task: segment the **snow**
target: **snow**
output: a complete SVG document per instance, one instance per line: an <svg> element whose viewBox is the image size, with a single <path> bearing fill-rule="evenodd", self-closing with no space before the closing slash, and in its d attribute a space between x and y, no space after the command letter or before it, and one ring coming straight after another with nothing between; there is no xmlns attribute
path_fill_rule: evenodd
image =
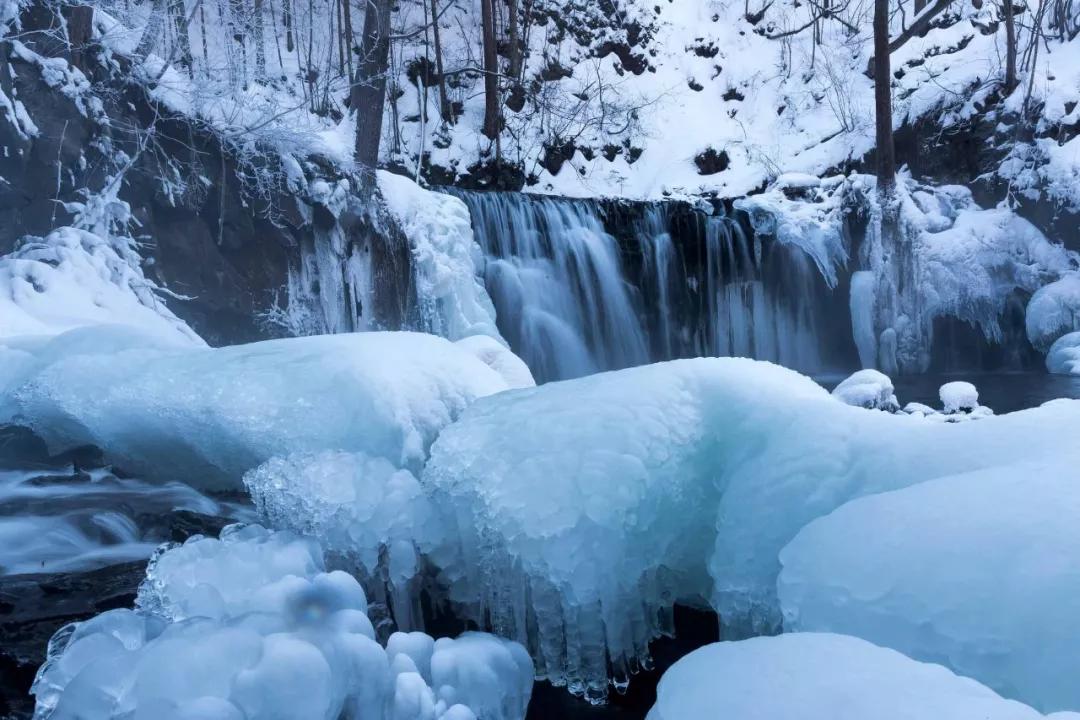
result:
<svg viewBox="0 0 1080 720"><path fill-rule="evenodd" d="M894 412L899 409L899 404L895 395L893 383L889 377L878 371L870 369L864 369L853 374L844 380L832 390L832 395L845 404L863 408L884 410Z"/></svg>
<svg viewBox="0 0 1080 720"><path fill-rule="evenodd" d="M1028 339L1036 349L1045 352L1061 335L1080 330L1080 273L1070 273L1057 280L1038 289L1034 294L1028 304L1026 314L1026 327Z"/></svg>
<svg viewBox="0 0 1080 720"><path fill-rule="evenodd" d="M939 720L1039 720L1045 716L1030 707L1003 698L973 680L955 675L939 665L917 662L894 651L852 637L823 633L799 633L707 645L679 660L661 677L656 700L647 720L710 720L714 718L758 718L770 720L803 720L809 718L828 718L832 720L913 720L920 718ZM1076 712L1052 715L1057 720L1078 719Z"/></svg>
<svg viewBox="0 0 1080 720"><path fill-rule="evenodd" d="M492 337L487 335L474 335L460 339L456 342L457 346L471 353L502 376L510 389L517 389L537 385L527 364L503 344Z"/></svg>
<svg viewBox="0 0 1080 720"><path fill-rule="evenodd" d="M942 385L939 390L939 395L945 414L954 414L962 412L970 412L979 408L977 388L972 383L961 381L954 381Z"/></svg>
<svg viewBox="0 0 1080 720"><path fill-rule="evenodd" d="M26 238L13 253L0 257L0 339L23 335L55 335L73 328L99 324L125 324L174 343L198 346L206 344L167 308L141 270L139 256L131 241L122 238L109 240L91 232L63 226L43 238Z"/></svg>
<svg viewBox="0 0 1080 720"><path fill-rule="evenodd" d="M474 240L469 210L461 200L453 196L424 190L407 178L380 170L377 176L380 190L385 203L399 222L410 243L418 282L417 294L424 306L421 310L434 333L455 340L472 335L482 334L501 340L495 321L495 309L478 272L483 258L479 245Z"/></svg>
<svg viewBox="0 0 1080 720"><path fill-rule="evenodd" d="M1046 365L1049 372L1056 374L1067 374L1080 375L1080 332L1074 332L1063 336L1056 341L1050 349L1047 355Z"/></svg>
<svg viewBox="0 0 1080 720"><path fill-rule="evenodd" d="M239 487L242 473L275 456L329 449L364 452L415 472L422 465L435 435L477 398L509 388L503 377L473 354L438 336L413 333L374 332L284 339L220 348L131 348L110 339L100 349L56 356L53 348L70 340L63 334L37 352L53 359L10 384L10 392L0 398L0 419L12 418L31 426L55 449L90 443L104 449L110 461L150 479L177 479L202 487Z"/></svg>
<svg viewBox="0 0 1080 720"><path fill-rule="evenodd" d="M860 498L807 525L781 553L782 571L778 582L785 629L848 633L897 650L919 660L941 663L998 691L1044 711L1080 708L1080 690L1074 672L1080 664L1080 618L1075 609L1080 587L1080 564L1075 551L1080 544L1080 528L1075 521L1080 509L1080 483L1076 480L1076 447L1068 447L1067 455L1033 460L929 481L896 491Z"/></svg>
<svg viewBox="0 0 1080 720"><path fill-rule="evenodd" d="M974 422L946 424L916 415L894 415L844 405L807 378L768 363L722 358L673 361L501 394L478 401L438 436L420 480L444 515L445 543L429 556L461 613L529 647L542 676L594 699L604 694L609 675L619 684L643 656L646 641L671 630L669 610L675 600L714 607L729 634L775 631L782 619L775 593L780 551L805 524L852 499L960 472L1060 454L1073 445L1070 433L1080 415L1080 403L1066 402Z"/></svg>
<svg viewBox="0 0 1080 720"><path fill-rule="evenodd" d="M326 572L320 547L311 540L257 526L234 526L224 529L221 539L195 537L178 547L164 547L152 561L135 610L117 609L63 628L50 643L48 659L37 675L32 691L37 700L36 717L62 719L176 718L356 720L523 720L531 691L532 667L524 650L510 642L481 633L439 639L391 636L386 650L376 642L364 592L355 579L340 570ZM421 663L409 656L418 649L427 650Z"/></svg>

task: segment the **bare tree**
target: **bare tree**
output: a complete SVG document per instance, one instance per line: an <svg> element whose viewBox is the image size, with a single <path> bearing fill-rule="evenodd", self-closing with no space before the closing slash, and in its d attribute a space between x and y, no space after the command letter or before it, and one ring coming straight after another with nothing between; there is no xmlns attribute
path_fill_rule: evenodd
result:
<svg viewBox="0 0 1080 720"><path fill-rule="evenodd" d="M134 52L135 60L145 60L158 41L164 28L167 11L167 0L154 0L149 18Z"/></svg>
<svg viewBox="0 0 1080 720"><path fill-rule="evenodd" d="M880 194L884 197L891 194L895 186L895 159L892 124L891 89L891 70L889 40L889 0L875 0L873 24L874 44L874 70L877 170L877 183Z"/></svg>
<svg viewBox="0 0 1080 720"><path fill-rule="evenodd" d="M438 0L430 0L435 60L438 77L439 102L440 114L444 122L454 122L453 111L448 99L441 41L438 7Z"/></svg>
<svg viewBox="0 0 1080 720"><path fill-rule="evenodd" d="M1002 5L1006 31L1006 67L1004 85L1004 91L1007 96L1017 87L1017 42L1013 0L1002 0Z"/></svg>
<svg viewBox="0 0 1080 720"><path fill-rule="evenodd" d="M367 0L359 64L351 89L350 104L356 114L356 129L354 158L359 170L362 192L373 190L382 131L383 112L386 96L387 71L389 62L392 0Z"/></svg>

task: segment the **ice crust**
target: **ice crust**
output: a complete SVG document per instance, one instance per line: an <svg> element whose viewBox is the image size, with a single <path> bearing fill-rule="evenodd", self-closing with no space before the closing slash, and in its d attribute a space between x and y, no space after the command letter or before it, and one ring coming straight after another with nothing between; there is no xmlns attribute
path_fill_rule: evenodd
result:
<svg viewBox="0 0 1080 720"><path fill-rule="evenodd" d="M1076 599L1080 593L1080 562L1075 551L1080 545L1080 487L1075 470L1080 452L1071 447L1068 457L999 467L931 481L900 490L857 499L806 526L783 551L779 590L786 630L832 631L855 635L925 661L941 663L998 691L1044 711L1080 708L1080 688L1075 673L1080 664L1080 619Z"/></svg>
<svg viewBox="0 0 1080 720"><path fill-rule="evenodd" d="M940 665L918 662L896 652L853 637L821 633L798 633L707 645L676 662L661 678L656 701L646 720L712 720L719 718L777 720L870 720L1040 720L1045 716L1028 706L1003 698L974 680L958 676ZM1057 720L1077 720L1079 713L1059 713L1049 716Z"/></svg>
<svg viewBox="0 0 1080 720"><path fill-rule="evenodd" d="M379 332L283 339L221 348L179 349L112 333L97 336L90 330L75 352L60 347L74 340L63 334L42 347L0 350L20 354L19 370L0 370L0 384L6 375L9 392L0 397L0 422L14 420L30 425L56 449L91 443L104 449L110 460L147 478L178 479L199 486L238 488L244 472L275 456L329 449L364 452L418 472L437 433L477 398L509 388L503 376L472 352L436 336L413 333Z"/></svg>
<svg viewBox="0 0 1080 720"><path fill-rule="evenodd" d="M139 610L116 609L61 630L50 644L49 657L34 683L37 719L120 720L256 720L523 720L531 691L533 668L523 647L480 632L436 640L418 633L391 635L385 649L376 642L364 592L354 578L341 571L326 572L318 544L286 532L270 532L259 526L230 526L219 539L193 538L182 546L162 550L152 560L139 595Z"/></svg>
<svg viewBox="0 0 1080 720"><path fill-rule="evenodd" d="M1041 351L1047 351L1057 339L1063 335L1080 330L1080 273L1065 274L1061 279L1042 287L1035 292L1028 304L1025 317L1027 337L1034 347Z"/></svg>

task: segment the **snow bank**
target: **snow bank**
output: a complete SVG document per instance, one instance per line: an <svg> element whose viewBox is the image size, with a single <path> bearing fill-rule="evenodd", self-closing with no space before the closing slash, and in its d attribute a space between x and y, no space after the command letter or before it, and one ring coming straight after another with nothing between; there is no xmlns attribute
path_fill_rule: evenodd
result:
<svg viewBox="0 0 1080 720"><path fill-rule="evenodd" d="M943 424L915 416L871 412L839 403L809 379L767 363L723 358L677 361L598 375L485 398L471 407L435 441L421 480L446 518L447 544L432 559L464 615L528 646L542 675L592 697L603 696L609 676L620 684L643 655L648 640L671 629L667 614L675 600L714 606L730 634L774 631L782 621L775 593L780 551L805 524L856 497L903 487L924 480L1037 456L1056 456L1072 445L1072 429L1080 417L1080 403L1064 402L971 423Z"/></svg>
<svg viewBox="0 0 1080 720"><path fill-rule="evenodd" d="M474 240L470 215L463 201L453 196L424 190L409 179L384 171L378 171L378 182L385 205L398 220L410 243L418 284L417 292L425 319L434 333L455 340L472 335L486 335L502 340L495 323L495 309L477 270L484 260L479 246Z"/></svg>
<svg viewBox="0 0 1080 720"><path fill-rule="evenodd" d="M64 627L50 642L48 658L33 684L37 718L95 720L124 718L254 720L279 718L293 720L521 720L525 714L532 685L532 667L524 650L513 643L484 634L468 633L457 640L394 635L385 650L376 642L363 591L354 578L340 571L326 572L319 545L289 533L271 533L258 526L230 526L219 539L194 538L153 558L139 596L140 610L112 610L87 621Z"/></svg>
<svg viewBox="0 0 1080 720"><path fill-rule="evenodd" d="M781 554L783 569L778 582L786 629L850 633L922 660L941 663L998 691L1046 711L1080 707L1080 688L1075 673L1080 664L1080 620L1075 599L1080 595L1080 524L1080 483L1075 472L1078 452L1072 447L1069 458L1009 465L923 483L901 490L857 499L806 526Z"/></svg>
<svg viewBox="0 0 1080 720"><path fill-rule="evenodd" d="M1080 332L1074 332L1063 336L1054 342L1047 355L1046 363L1048 371L1055 374L1067 374L1080 375Z"/></svg>
<svg viewBox="0 0 1080 720"><path fill-rule="evenodd" d="M505 379L473 354L440 337L417 333L370 333L283 339L215 349L163 349L92 353L62 357L22 379L21 384L0 403L0 416L29 424L55 448L91 443L104 449L112 461L147 478L178 478L199 486L238 487L243 473L274 456L331 449L363 452L416 472L436 435L478 397L508 389Z"/></svg>
<svg viewBox="0 0 1080 720"><path fill-rule="evenodd" d="M1071 273L1035 292L1028 304L1026 314L1026 329L1028 339L1036 349L1045 352L1061 335L1080 330L1080 273Z"/></svg>
<svg viewBox="0 0 1080 720"><path fill-rule="evenodd" d="M870 369L864 369L853 374L840 383L832 392L833 397L849 405L871 409L878 409L893 412L899 409L899 404L895 395L893 383L889 377L878 371Z"/></svg>
<svg viewBox="0 0 1080 720"><path fill-rule="evenodd" d="M853 637L813 633L800 633L710 644L677 661L661 678L655 703L647 720L711 720L715 718L760 718L764 720L803 720L810 717L834 720L911 720L917 718L940 720L1039 720L1044 715L1020 703L1005 699L971 679L959 677L941 666L914 661L900 654ZM1080 718L1076 713L1061 713L1054 718Z"/></svg>
<svg viewBox="0 0 1080 720"><path fill-rule="evenodd" d="M457 346L471 353L502 376L509 388L516 389L535 386L536 382L528 366L524 361L500 342L488 335L474 335L460 339L456 342Z"/></svg>
<svg viewBox="0 0 1080 720"><path fill-rule="evenodd" d="M43 238L26 238L13 253L0 258L0 338L27 335L55 335L70 329L95 324L124 324L173 342L197 346L205 344L187 325L173 314L156 294L157 289L142 273L138 254L126 238L107 240L95 233L63 226Z"/></svg>

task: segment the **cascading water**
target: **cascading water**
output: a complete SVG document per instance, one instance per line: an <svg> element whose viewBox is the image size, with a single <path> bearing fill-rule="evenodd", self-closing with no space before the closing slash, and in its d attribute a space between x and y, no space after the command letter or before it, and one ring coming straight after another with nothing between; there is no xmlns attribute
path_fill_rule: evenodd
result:
<svg viewBox="0 0 1080 720"><path fill-rule="evenodd" d="M562 379L650 362L650 355L633 290L625 280L617 241L606 232L593 204L510 193L461 193L472 214L474 234L486 257L485 282L496 307L499 330L527 363L538 380Z"/></svg>
<svg viewBox="0 0 1080 720"><path fill-rule="evenodd" d="M474 234L485 256L484 279L496 307L499 330L541 381L573 377L599 371L682 357L735 355L773 361L811 374L824 371L832 358L830 338L835 334L850 343L850 327L834 332L826 326L834 296L812 259L800 247L757 235L734 216L708 215L674 203L605 207L603 203L505 193L459 193L472 214Z"/></svg>

